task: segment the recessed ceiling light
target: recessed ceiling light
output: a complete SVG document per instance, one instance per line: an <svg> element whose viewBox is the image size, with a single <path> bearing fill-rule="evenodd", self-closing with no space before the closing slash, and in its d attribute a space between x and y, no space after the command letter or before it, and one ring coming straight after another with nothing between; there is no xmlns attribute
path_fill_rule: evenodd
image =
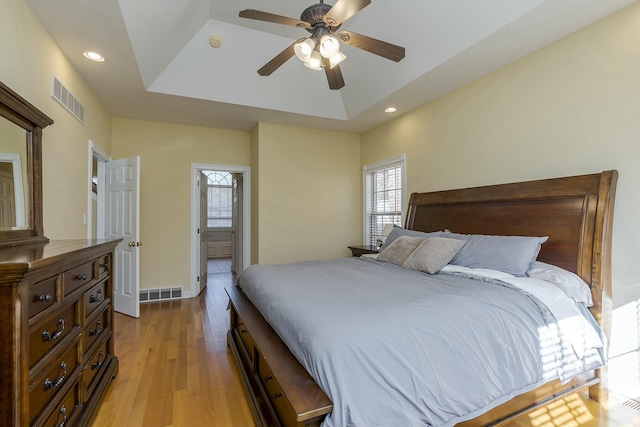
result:
<svg viewBox="0 0 640 427"><path fill-rule="evenodd" d="M387 113L393 113L397 111L397 108L393 107L389 107L384 110Z"/></svg>
<svg viewBox="0 0 640 427"><path fill-rule="evenodd" d="M91 51L86 51L82 54L88 59L97 62L104 62L105 58L101 55L98 53Z"/></svg>

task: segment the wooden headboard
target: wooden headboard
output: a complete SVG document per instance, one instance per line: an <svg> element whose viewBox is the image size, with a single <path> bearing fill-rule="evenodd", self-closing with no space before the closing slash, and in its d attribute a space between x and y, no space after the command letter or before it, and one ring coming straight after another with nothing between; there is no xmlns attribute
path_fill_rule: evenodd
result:
<svg viewBox="0 0 640 427"><path fill-rule="evenodd" d="M591 286L594 303L591 311L609 336L610 331L611 301L611 246L614 200L618 172L614 170L595 174L426 193L413 193L410 198L405 226L409 229L424 231L434 231L448 229L456 233L531 236L549 236L548 241L542 245L538 260L559 266L578 274Z"/></svg>

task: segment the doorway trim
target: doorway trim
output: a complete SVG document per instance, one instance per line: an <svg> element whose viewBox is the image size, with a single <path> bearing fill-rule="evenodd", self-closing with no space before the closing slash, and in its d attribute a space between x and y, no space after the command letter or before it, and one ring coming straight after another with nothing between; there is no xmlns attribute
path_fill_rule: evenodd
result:
<svg viewBox="0 0 640 427"><path fill-rule="evenodd" d="M111 161L111 157L91 140L88 140L88 176L87 180L88 186L87 224L87 239L93 239L93 228L96 227L96 238L100 239L105 238L105 206L106 201L105 196L105 163ZM92 185L92 163L95 156L98 164L97 198L96 209L96 223L93 222Z"/></svg>
<svg viewBox="0 0 640 427"><path fill-rule="evenodd" d="M199 207L200 195L198 189L199 171L212 170L243 174L243 195L242 199L243 209L242 221L243 233L242 246L243 260L242 271L251 265L251 208L250 204L251 198L251 175L250 167L242 166L196 163L191 163L191 229L190 236L191 240L190 271L190 296L194 297L199 294L200 288L197 279L199 273L200 255L200 244L197 230L200 223L200 211Z"/></svg>

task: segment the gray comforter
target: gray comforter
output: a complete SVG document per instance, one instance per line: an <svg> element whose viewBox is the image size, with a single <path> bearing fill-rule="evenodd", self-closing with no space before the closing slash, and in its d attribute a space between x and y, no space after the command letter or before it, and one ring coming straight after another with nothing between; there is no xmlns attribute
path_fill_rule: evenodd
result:
<svg viewBox="0 0 640 427"><path fill-rule="evenodd" d="M340 259L268 266L256 265L247 269L239 278L240 287L334 404L334 410L325 420L323 427L344 426L450 426L478 415L557 376L561 369L567 375L600 366L603 361L597 351L590 352L584 360L576 361L562 337L548 335L554 320L547 307L531 296L501 282L483 281L443 274L433 275L407 270L392 264L357 258Z"/></svg>

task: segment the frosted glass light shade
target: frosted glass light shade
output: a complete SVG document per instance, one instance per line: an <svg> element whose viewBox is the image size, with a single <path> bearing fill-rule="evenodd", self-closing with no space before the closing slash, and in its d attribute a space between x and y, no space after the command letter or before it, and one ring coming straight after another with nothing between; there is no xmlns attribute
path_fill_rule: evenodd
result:
<svg viewBox="0 0 640 427"><path fill-rule="evenodd" d="M311 53L309 61L305 62L304 65L311 69L318 71L322 70L322 58L320 53L316 50L315 50Z"/></svg>
<svg viewBox="0 0 640 427"><path fill-rule="evenodd" d="M341 63L347 58L346 55L341 52L337 52L335 55L330 58L329 59L330 68L333 69L333 68Z"/></svg>
<svg viewBox="0 0 640 427"><path fill-rule="evenodd" d="M339 52L340 46L338 39L333 36L329 35L324 35L320 40L320 52L322 56L328 59L334 56Z"/></svg>
<svg viewBox="0 0 640 427"><path fill-rule="evenodd" d="M303 41L294 45L294 51L296 56L302 61L306 63L310 60L311 55L315 47L315 43L312 39L308 38Z"/></svg>

